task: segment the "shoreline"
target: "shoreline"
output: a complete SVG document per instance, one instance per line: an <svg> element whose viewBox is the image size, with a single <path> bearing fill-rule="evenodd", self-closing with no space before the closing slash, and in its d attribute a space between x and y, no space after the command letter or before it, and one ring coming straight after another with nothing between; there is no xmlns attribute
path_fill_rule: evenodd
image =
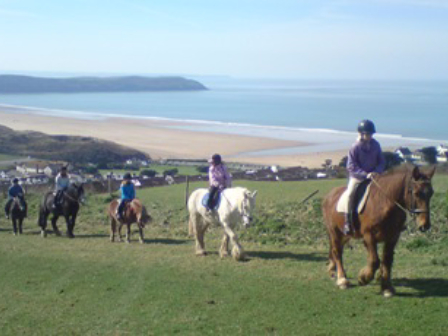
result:
<svg viewBox="0 0 448 336"><path fill-rule="evenodd" d="M95 137L140 150L148 154L154 159L206 159L214 153L220 153L227 161L268 165L277 165L285 167L300 166L319 169L328 158L337 166L357 137L355 132L343 132L324 129L310 129L200 121L192 121L146 117L122 117L101 115L101 118L85 119L92 115L85 113L83 120L69 115L52 115L44 114L42 109L12 107L6 108L0 105L1 124L19 131L37 131L52 135L63 134ZM441 141L412 138L404 138L394 135L376 134L384 150L393 150L400 146L415 148L439 144ZM63 113L54 109L53 113Z"/></svg>

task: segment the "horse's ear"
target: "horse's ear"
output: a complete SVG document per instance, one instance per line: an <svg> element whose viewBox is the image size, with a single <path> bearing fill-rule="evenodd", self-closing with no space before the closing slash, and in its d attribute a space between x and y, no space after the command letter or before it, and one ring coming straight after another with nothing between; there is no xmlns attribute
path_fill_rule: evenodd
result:
<svg viewBox="0 0 448 336"><path fill-rule="evenodd" d="M257 194L257 190L256 190L251 194L253 195L251 195L254 200Z"/></svg>
<svg viewBox="0 0 448 336"><path fill-rule="evenodd" d="M419 168L416 166L415 166L412 171L412 177L414 180L418 180L420 178L421 174Z"/></svg>

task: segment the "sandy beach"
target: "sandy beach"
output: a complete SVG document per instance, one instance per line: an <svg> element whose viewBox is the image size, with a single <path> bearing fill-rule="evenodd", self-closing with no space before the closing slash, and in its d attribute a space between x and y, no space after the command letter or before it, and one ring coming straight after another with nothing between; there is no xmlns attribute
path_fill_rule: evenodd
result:
<svg viewBox="0 0 448 336"><path fill-rule="evenodd" d="M134 119L112 118L101 120L88 120L42 115L30 113L17 113L0 111L0 124L19 131L31 130L53 135L59 134L89 136L107 140L147 152L153 159L176 158L201 159L207 158L215 152L221 153L226 160L239 162L270 165L319 167L329 157L336 163L347 153L341 151L292 155L245 156L244 153L310 145L309 143L297 141L280 140L265 137L223 134L208 132L179 129L173 128L180 125L176 122L141 119ZM185 127L185 123L180 124Z"/></svg>

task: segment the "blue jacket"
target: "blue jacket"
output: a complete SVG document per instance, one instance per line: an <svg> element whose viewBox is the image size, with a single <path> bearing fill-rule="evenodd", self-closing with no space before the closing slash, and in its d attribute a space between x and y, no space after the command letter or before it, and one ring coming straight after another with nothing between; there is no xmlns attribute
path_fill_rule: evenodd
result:
<svg viewBox="0 0 448 336"><path fill-rule="evenodd" d="M13 185L9 188L8 193L8 197L11 198L17 197L20 194L24 194L22 187L19 185Z"/></svg>
<svg viewBox="0 0 448 336"><path fill-rule="evenodd" d="M133 200L135 197L135 190L134 185L132 182L128 184L126 183L122 183L120 189L121 195L121 199L124 200Z"/></svg>

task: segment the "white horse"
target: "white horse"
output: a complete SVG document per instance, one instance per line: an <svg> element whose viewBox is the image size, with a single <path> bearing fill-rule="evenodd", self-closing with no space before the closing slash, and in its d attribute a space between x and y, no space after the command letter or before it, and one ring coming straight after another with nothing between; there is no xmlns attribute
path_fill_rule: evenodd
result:
<svg viewBox="0 0 448 336"><path fill-rule="evenodd" d="M221 192L221 200L218 210L207 211L202 202L204 195L208 193L208 189L198 189L193 192L189 198L188 202L189 218L189 234L195 236L196 242L196 254L201 256L206 255L204 240L204 234L210 224L214 223L223 225L224 231L224 235L220 250L220 254L221 258L228 256L229 240L232 242L232 255L234 259L239 261L244 259L244 252L233 229L237 223L241 222L245 228L249 227L252 220L251 214L255 207L255 200L257 191L251 192L245 188L238 187L234 188L228 188Z"/></svg>

